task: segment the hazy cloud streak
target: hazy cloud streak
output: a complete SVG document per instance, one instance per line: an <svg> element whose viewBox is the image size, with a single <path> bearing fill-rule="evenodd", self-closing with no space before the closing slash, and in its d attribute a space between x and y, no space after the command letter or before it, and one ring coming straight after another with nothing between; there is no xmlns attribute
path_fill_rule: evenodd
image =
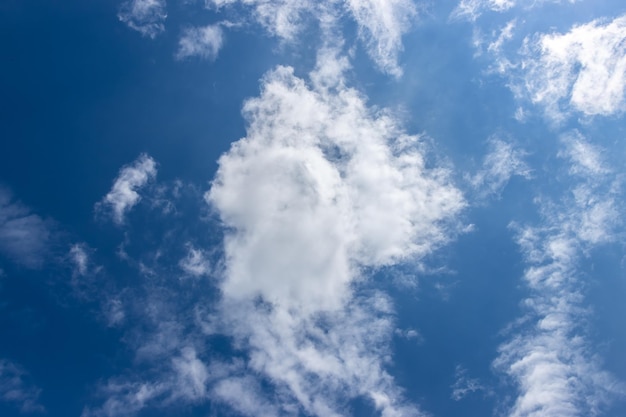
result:
<svg viewBox="0 0 626 417"><path fill-rule="evenodd" d="M598 166L601 160L599 151L575 133L564 138L565 150L559 154L571 163L570 172L577 183L571 191L571 197L566 197L558 204L547 202L541 204L545 222L541 227L518 227L518 241L528 264L523 279L531 294L523 303L527 312L521 321L521 330L499 348L499 356L494 363L495 368L509 375L518 384L519 394L509 414L513 417L536 417L594 416L616 393L625 394L624 388L602 369L589 341L584 323L590 312L584 306L584 297L578 271L579 260L586 250L613 239L612 232L619 220L612 181L607 168ZM589 153L583 158L580 154L581 147Z"/></svg>

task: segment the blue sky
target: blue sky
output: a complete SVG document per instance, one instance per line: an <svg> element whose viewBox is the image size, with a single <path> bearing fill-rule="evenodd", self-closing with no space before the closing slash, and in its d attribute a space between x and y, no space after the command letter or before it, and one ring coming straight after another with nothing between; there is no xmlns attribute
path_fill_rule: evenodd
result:
<svg viewBox="0 0 626 417"><path fill-rule="evenodd" d="M46 2L7 0L0 5L0 265L0 415L103 417L192 416L460 416L559 417L626 416L626 303L624 201L625 179L626 6L610 0L462 0L431 2L412 0L113 0Z"/></svg>

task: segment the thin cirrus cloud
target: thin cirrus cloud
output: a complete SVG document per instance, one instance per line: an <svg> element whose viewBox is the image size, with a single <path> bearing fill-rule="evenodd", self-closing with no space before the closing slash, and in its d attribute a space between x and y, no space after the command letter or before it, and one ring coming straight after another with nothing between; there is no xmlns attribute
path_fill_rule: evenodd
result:
<svg viewBox="0 0 626 417"><path fill-rule="evenodd" d="M542 5L544 3L574 3L579 0L535 0L531 1L509 0L461 0L457 6L450 15L450 18L454 20L464 20L475 21L484 13L488 11L500 13L505 12L517 7L529 9Z"/></svg>
<svg viewBox="0 0 626 417"><path fill-rule="evenodd" d="M368 53L381 71L399 78L403 72L398 63L398 59L403 47L402 36L410 30L418 16L418 11L415 4L412 0L392 0L388 1L370 0L348 0L347 3L353 17L359 25L359 36L364 41Z"/></svg>
<svg viewBox="0 0 626 417"><path fill-rule="evenodd" d="M485 157L482 168L475 174L468 179L471 186L476 190L478 198L482 198L499 195L505 186L513 176L518 176L529 179L532 172L524 160L526 153L513 145L498 138L494 137L488 141L489 147L489 152Z"/></svg>
<svg viewBox="0 0 626 417"><path fill-rule="evenodd" d="M143 187L151 180L155 178L157 173L156 162L148 155L142 154L130 165L121 169L118 176L115 180L111 190L105 196L101 201L96 204L96 210L110 215L116 224L121 225L125 222L125 216L141 199L138 191Z"/></svg>
<svg viewBox="0 0 626 417"><path fill-rule="evenodd" d="M217 175L205 199L218 212L228 230L225 240L226 269L220 287L223 297L220 312L226 330L250 351L249 366L267 378L307 413L320 416L340 414L340 402L359 396L367 396L384 415L421 415L417 407L406 405L382 361L394 331L391 305L385 294L356 295L352 286L365 279L360 270L420 258L446 242L456 232L454 218L466 206L460 191L451 184L447 168L427 168L419 137L404 134L391 114L369 110L358 91L345 87L342 74L348 64L332 50L322 50L318 57L318 65L309 82L294 76L292 68L279 67L264 77L261 96L247 101L243 108L248 122L247 137L233 144L231 150L220 158Z"/></svg>
<svg viewBox="0 0 626 417"><path fill-rule="evenodd" d="M126 0L120 7L118 14L119 20L124 23L130 28L139 32L144 36L151 38L155 38L159 34L165 30L165 21L167 17L165 0Z"/></svg>
<svg viewBox="0 0 626 417"><path fill-rule="evenodd" d="M596 416L613 398L626 394L625 387L604 370L594 352L584 324L590 313L584 304L584 294L578 266L585 251L614 239L613 230L620 221L614 179L606 167L598 165L602 159L599 151L576 132L563 138L564 149L559 155L570 164L569 172L574 181L569 197L564 195L560 203L545 201L540 202L544 223L538 226L517 227L518 241L527 264L523 280L531 295L523 301L526 311L515 334L498 348L499 355L494 362L494 368L509 376L517 384L518 394L508 413L512 417ZM580 149L585 149L588 155L581 159Z"/></svg>
<svg viewBox="0 0 626 417"><path fill-rule="evenodd" d="M9 191L0 187L0 252L18 264L28 268L36 269L42 266L51 240L51 232L49 223L36 214L33 214L29 208L14 199Z"/></svg>
<svg viewBox="0 0 626 417"><path fill-rule="evenodd" d="M188 244L188 251L186 256L179 261L179 267L187 274L191 276L198 277L208 275L210 274L212 270L211 263L207 254L204 250L195 248Z"/></svg>
<svg viewBox="0 0 626 417"><path fill-rule="evenodd" d="M458 401L462 400L468 396L482 392L484 396L492 394L489 389L481 383L479 379L469 377L467 369L460 365L457 365L455 371L455 381L451 387L452 390L451 397L454 401Z"/></svg>
<svg viewBox="0 0 626 417"><path fill-rule="evenodd" d="M209 25L204 27L200 27L186 28L183 32L179 40L179 47L175 57L178 59L184 59L192 57L197 57L203 59L214 60L217 56L223 44L223 29L218 25Z"/></svg>
<svg viewBox="0 0 626 417"><path fill-rule="evenodd" d="M41 389L29 382L29 374L18 364L10 360L4 359L0 359L0 401L11 404L18 408L24 414L30 414L34 413L39 414L45 413L45 408L40 404L39 399Z"/></svg>
<svg viewBox="0 0 626 417"><path fill-rule="evenodd" d="M450 16L453 19L461 19L474 21L486 10L495 11L499 11L499 12L507 10L515 6L516 0L461 0Z"/></svg>
<svg viewBox="0 0 626 417"><path fill-rule="evenodd" d="M296 42L299 35L310 22L311 18L315 18L323 30L324 42L336 42L339 32L328 29L337 25L342 16L348 12L358 25L359 37L362 41L368 54L381 71L395 77L402 76L402 70L398 63L398 59L403 47L402 38L412 27L418 16L418 10L413 0L390 0L386 1L372 0L330 0L321 2L308 0L281 1L275 2L264 0L208 0L206 4L219 10L224 7L240 4L250 7L254 12L254 17L268 32L286 42Z"/></svg>
<svg viewBox="0 0 626 417"><path fill-rule="evenodd" d="M207 6L211 6L218 9L237 4L242 4L253 9L254 13L254 18L272 35L287 41L294 41L303 28L305 17L309 14L313 16L317 14L318 8L322 8L327 4L324 2L314 2L310 0L283 0L279 1L257 0L206 0Z"/></svg>

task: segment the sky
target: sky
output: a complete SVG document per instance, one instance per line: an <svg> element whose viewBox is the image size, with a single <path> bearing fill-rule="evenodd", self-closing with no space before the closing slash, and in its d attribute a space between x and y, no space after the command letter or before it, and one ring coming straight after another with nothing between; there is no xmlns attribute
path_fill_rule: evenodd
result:
<svg viewBox="0 0 626 417"><path fill-rule="evenodd" d="M0 416L120 417L185 416L193 417L350 416L415 417L622 417L626 415L626 225L624 215L626 196L626 4L612 0L65 0L3 0L0 9Z"/></svg>

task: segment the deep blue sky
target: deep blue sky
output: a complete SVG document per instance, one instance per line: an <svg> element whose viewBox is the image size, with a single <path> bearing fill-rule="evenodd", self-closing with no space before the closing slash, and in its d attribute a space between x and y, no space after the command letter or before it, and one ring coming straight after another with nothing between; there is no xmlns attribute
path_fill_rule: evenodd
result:
<svg viewBox="0 0 626 417"><path fill-rule="evenodd" d="M8 0L0 4L0 413L4 416L408 416L626 416L626 359L624 239L626 8L615 1L514 1L471 0L438 2L361 0L317 2L137 0L52 1Z"/></svg>

